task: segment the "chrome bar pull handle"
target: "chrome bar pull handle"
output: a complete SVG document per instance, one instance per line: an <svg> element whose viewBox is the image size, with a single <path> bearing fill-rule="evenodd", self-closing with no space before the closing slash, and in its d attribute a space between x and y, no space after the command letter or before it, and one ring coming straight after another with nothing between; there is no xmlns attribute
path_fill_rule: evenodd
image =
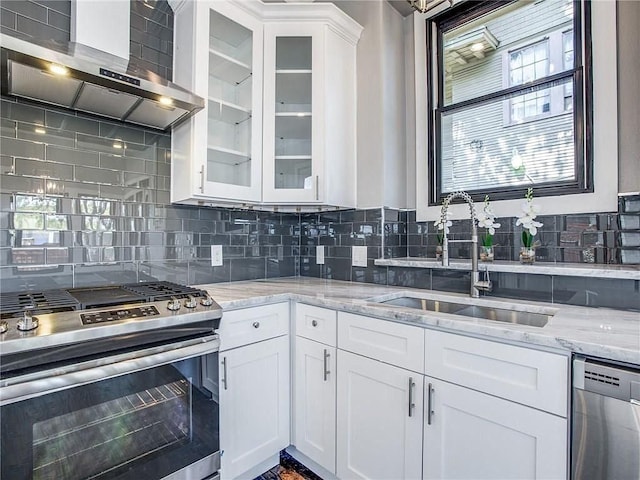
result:
<svg viewBox="0 0 640 480"><path fill-rule="evenodd" d="M431 426L432 420L432 414L434 413L432 409L432 404L434 389L431 383L428 384L427 399L427 424Z"/></svg>
<svg viewBox="0 0 640 480"><path fill-rule="evenodd" d="M223 383L224 390L227 390L227 366L226 357L223 357L222 362L221 361L223 368L223 376L221 380L221 383Z"/></svg>
<svg viewBox="0 0 640 480"><path fill-rule="evenodd" d="M415 386L415 384L412 377L409 377L408 392L408 416L412 418L412 412L415 407L415 404L413 400L413 389Z"/></svg>
<svg viewBox="0 0 640 480"><path fill-rule="evenodd" d="M316 175L315 182L315 196L316 201L319 201L319 177L320 176Z"/></svg>
<svg viewBox="0 0 640 480"><path fill-rule="evenodd" d="M205 173L205 167L206 166L202 165L199 174L200 172L200 189L201 193L204 193L204 189Z"/></svg>
<svg viewBox="0 0 640 480"><path fill-rule="evenodd" d="M324 349L324 357L323 364L324 368L323 375L323 380L326 381L328 380L328 376L330 372L328 362L330 355L329 351L326 349Z"/></svg>

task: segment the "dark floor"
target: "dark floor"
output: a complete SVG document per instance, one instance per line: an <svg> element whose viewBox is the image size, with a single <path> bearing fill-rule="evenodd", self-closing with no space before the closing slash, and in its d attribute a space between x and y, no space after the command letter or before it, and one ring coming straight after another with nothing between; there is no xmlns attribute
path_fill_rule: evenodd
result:
<svg viewBox="0 0 640 480"><path fill-rule="evenodd" d="M322 480L321 478L303 465L294 459L283 450L280 454L280 464L256 478L255 480Z"/></svg>

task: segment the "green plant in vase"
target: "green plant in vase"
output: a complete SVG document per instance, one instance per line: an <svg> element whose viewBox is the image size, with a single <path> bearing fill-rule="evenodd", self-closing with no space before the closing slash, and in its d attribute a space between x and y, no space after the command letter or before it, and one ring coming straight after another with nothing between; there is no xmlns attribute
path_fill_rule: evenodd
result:
<svg viewBox="0 0 640 480"><path fill-rule="evenodd" d="M535 248L540 242L534 242L534 238L537 233L537 229L544 225L540 222L534 221L541 208L533 203L533 189L529 187L525 196L525 201L522 205L522 214L517 219L516 226L522 225L523 229L521 237L522 239L522 245L519 257L521 263L533 263L535 260Z"/></svg>
<svg viewBox="0 0 640 480"><path fill-rule="evenodd" d="M501 224L495 222L495 215L489 201L489 197L487 194L485 197L483 208L478 214L478 226L485 229L485 233L482 237L482 244L480 250L480 260L484 262L490 262L494 260L493 242L493 238L496 229L500 228Z"/></svg>

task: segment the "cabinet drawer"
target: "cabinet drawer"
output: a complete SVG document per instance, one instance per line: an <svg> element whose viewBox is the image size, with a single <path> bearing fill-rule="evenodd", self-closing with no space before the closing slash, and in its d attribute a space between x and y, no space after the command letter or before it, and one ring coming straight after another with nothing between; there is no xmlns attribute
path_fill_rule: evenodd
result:
<svg viewBox="0 0 640 480"><path fill-rule="evenodd" d="M424 371L424 329L403 324L342 312L338 312L338 348L421 373Z"/></svg>
<svg viewBox="0 0 640 480"><path fill-rule="evenodd" d="M450 382L566 417L567 413L568 389L568 358L561 355L457 335L434 331L426 330L425 359L425 374Z"/></svg>
<svg viewBox="0 0 640 480"><path fill-rule="evenodd" d="M281 303L225 312L223 314L218 332L220 336L220 352L241 346L286 334L289 330L289 302Z"/></svg>
<svg viewBox="0 0 640 480"><path fill-rule="evenodd" d="M295 317L296 335L300 336L332 346L336 347L336 330L337 312L329 309L298 303L295 306Z"/></svg>

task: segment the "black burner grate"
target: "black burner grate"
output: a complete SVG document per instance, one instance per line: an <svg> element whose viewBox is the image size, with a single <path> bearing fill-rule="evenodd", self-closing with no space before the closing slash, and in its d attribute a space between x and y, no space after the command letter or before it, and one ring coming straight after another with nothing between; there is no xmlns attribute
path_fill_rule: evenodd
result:
<svg viewBox="0 0 640 480"><path fill-rule="evenodd" d="M122 288L139 295L147 297L151 301L158 301L167 300L173 297L180 299L186 298L190 295L196 297L203 297L207 294L203 290L169 282L164 281L160 282L153 282L123 285Z"/></svg>
<svg viewBox="0 0 640 480"><path fill-rule="evenodd" d="M100 306L120 305L126 303L139 303L168 300L173 297L183 299L189 296L200 297L206 296L206 291L170 282L162 281L123 285L119 287L103 287L62 290L49 290L41 292L12 292L0 294L0 310L2 319L20 316L26 307L34 307L34 313L44 314L93 308ZM119 293L119 297L112 292Z"/></svg>
<svg viewBox="0 0 640 480"><path fill-rule="evenodd" d="M79 306L75 299L65 290L49 290L42 292L12 292L0 294L0 302L1 316L3 319L17 316L21 314L25 308L34 307L34 313L42 314L77 310Z"/></svg>

